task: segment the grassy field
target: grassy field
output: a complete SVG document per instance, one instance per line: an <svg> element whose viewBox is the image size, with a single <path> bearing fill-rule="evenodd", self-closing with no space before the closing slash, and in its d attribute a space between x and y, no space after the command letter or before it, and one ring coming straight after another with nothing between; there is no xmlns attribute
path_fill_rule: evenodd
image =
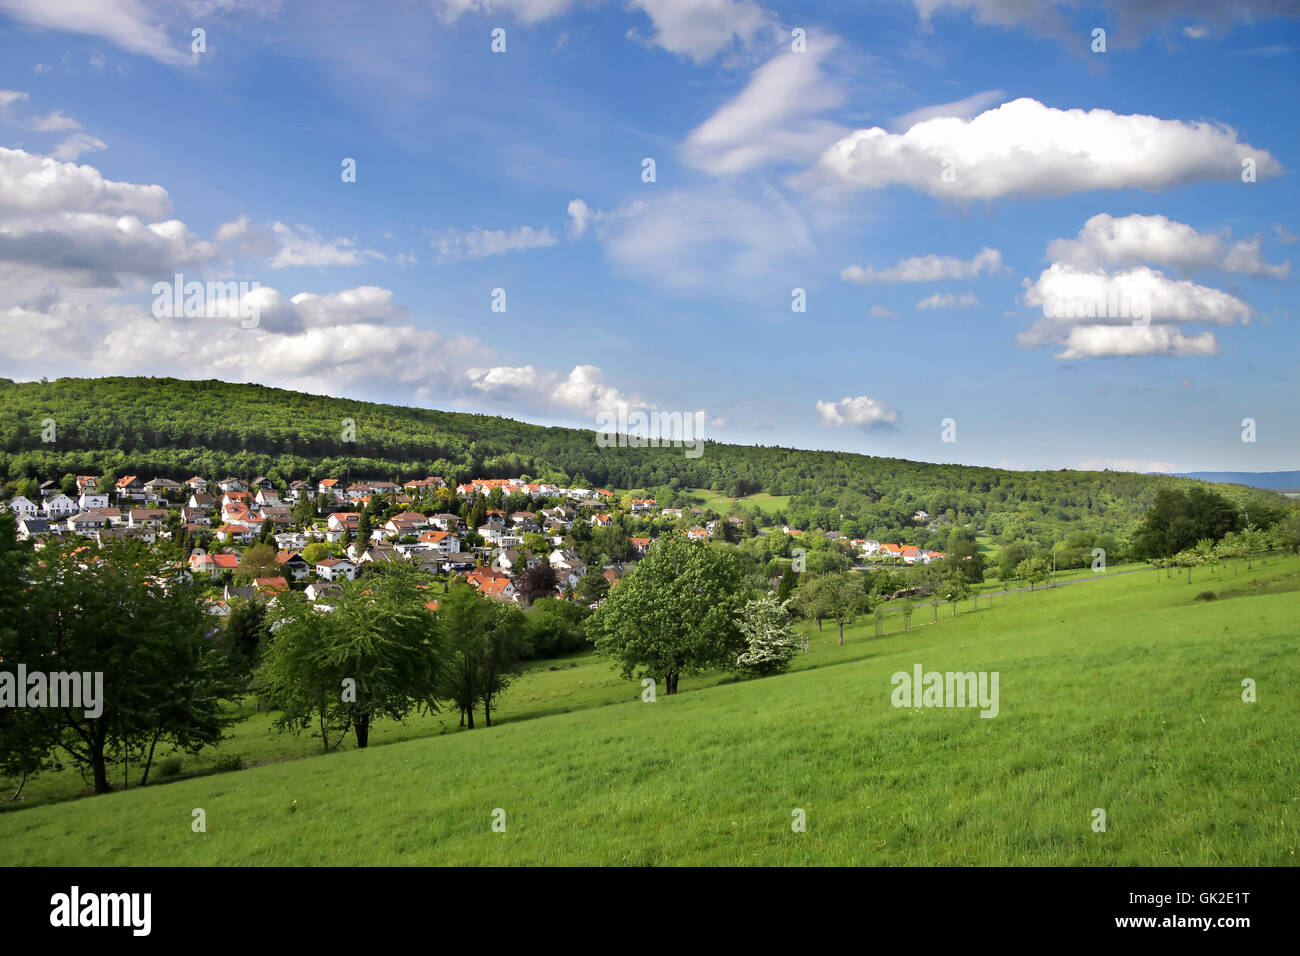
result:
<svg viewBox="0 0 1300 956"><path fill-rule="evenodd" d="M737 683L719 675L683 683L683 694L645 704L601 662L584 659L534 668L514 690L508 720L491 729L395 742L420 728L392 729L388 744L0 814L0 860L12 864L893 864L1296 865L1300 836L1300 670L1293 627L1300 605L1300 560L1290 557L1214 581L1136 574L1007 598L994 606L875 640L868 623L847 629L843 648L829 626L787 676ZM969 708L894 708L890 675L919 663L927 670L998 671L1001 713L992 720ZM1243 703L1241 684L1247 676L1257 682L1258 703ZM1093 808L1106 809L1106 833L1091 830ZM191 831L192 809L206 811L207 832ZM791 832L795 809L806 811L807 832ZM505 833L490 828L496 808L505 812ZM1194 601L1205 589L1221 593L1219 600Z"/></svg>
<svg viewBox="0 0 1300 956"><path fill-rule="evenodd" d="M696 498L697 506L707 509L712 509L719 514L724 515L731 513L735 505L743 505L749 507L757 506L765 515L770 515L787 507L791 496L775 496L762 492L740 498L729 497L721 493L702 488L687 489L687 493Z"/></svg>

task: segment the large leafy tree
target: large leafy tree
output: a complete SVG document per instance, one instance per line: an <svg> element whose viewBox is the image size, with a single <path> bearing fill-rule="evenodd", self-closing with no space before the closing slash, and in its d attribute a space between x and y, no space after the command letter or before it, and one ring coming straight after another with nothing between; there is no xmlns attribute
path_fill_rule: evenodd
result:
<svg viewBox="0 0 1300 956"><path fill-rule="evenodd" d="M65 706L35 709L42 738L77 765L89 770L97 793L109 791L108 767L110 760L150 760L158 741L166 738L189 753L220 740L229 719L222 714L221 701L232 697L235 689L223 654L205 637L210 621L196 588L180 578L173 563L137 542L124 542L97 549L78 542L48 545L30 569L31 586L26 590L18 628L0 635L0 667L12 670L21 661L29 672L103 674L99 713L88 717L85 707Z"/></svg>
<svg viewBox="0 0 1300 956"><path fill-rule="evenodd" d="M277 595L268 613L270 637L265 644L254 686L281 710L280 726L297 731L317 722L326 751L338 746L349 730L355 733L358 748L366 748L373 720L381 718L403 720L412 712L437 710L437 693L443 660L435 620L425 605L419 572L409 565L390 565L363 580L344 582L331 612L322 614L298 591Z"/></svg>
<svg viewBox="0 0 1300 956"><path fill-rule="evenodd" d="M1185 492L1175 489L1163 489L1158 492L1152 505L1144 517L1135 535L1133 550L1137 556L1145 558L1166 558L1193 546L1204 537L1216 542L1230 532L1240 531L1244 525L1243 517L1234 504L1210 489L1193 486Z"/></svg>
<svg viewBox="0 0 1300 956"><path fill-rule="evenodd" d="M742 574L733 555L676 533L659 537L644 559L611 592L586 625L597 651L615 660L626 678L638 671L661 680L668 694L676 694L680 677L710 668L731 667L746 645L735 618L746 597Z"/></svg>

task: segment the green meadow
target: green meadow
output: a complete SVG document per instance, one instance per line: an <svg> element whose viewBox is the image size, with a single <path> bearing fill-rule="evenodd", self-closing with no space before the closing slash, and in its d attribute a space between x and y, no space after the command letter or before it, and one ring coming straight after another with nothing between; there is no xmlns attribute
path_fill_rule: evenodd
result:
<svg viewBox="0 0 1300 956"><path fill-rule="evenodd" d="M869 620L846 628L843 647L828 624L785 676L739 682L724 673L683 680L681 694L642 703L638 682L620 680L605 661L587 655L533 665L502 701L499 724L467 732L444 714L375 729L370 748L319 755L319 740L274 733L267 714L252 715L218 751L243 755L249 768L62 802L81 786L71 774L44 775L28 783L31 799L0 815L0 863L48 865L673 864L1295 865L1300 844L1300 667L1295 626L1300 614L1300 557L1169 578L1154 570L1028 593L939 609L938 623L920 606L906 632L898 619L880 639ZM891 704L891 674L927 670L999 673L999 714L989 720L975 708L898 708ZM205 811L206 833L190 827L195 808ZM1256 703L1241 700L1246 677L1256 685ZM1097 808L1105 810L1105 833L1092 829ZM807 831L793 831L800 810ZM206 770L205 756L185 769Z"/></svg>

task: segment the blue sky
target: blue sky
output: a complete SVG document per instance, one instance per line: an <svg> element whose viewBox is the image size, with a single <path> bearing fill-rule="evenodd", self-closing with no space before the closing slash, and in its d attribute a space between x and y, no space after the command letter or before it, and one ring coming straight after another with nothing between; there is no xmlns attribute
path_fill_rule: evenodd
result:
<svg viewBox="0 0 1300 956"><path fill-rule="evenodd" d="M1277 470L1300 467L1293 259L1296 254L1300 3L1252 3L1250 18L1212 2L1036 4L975 0L780 5L739 0L444 0L382 3L100 0L0 0L0 305L6 377L137 374L207 377L588 427L610 406L706 413L708 438L1024 468ZM257 282L258 327L231 318L155 317L152 285L179 272L187 279ZM1099 288L1151 305L1146 323L1110 314L1048 318L1051 308ZM1242 419L1255 420L1256 441L1242 442ZM340 176L344 158L356 160L356 182ZM492 311L493 289L505 289L506 311ZM941 421L951 418L957 441L942 441ZM803 289L806 311L792 312L793 290Z"/></svg>

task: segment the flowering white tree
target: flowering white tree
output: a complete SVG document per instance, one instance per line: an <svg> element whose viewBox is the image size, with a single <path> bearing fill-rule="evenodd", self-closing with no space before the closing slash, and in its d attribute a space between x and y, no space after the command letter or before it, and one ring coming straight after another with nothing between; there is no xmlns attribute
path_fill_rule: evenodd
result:
<svg viewBox="0 0 1300 956"><path fill-rule="evenodd" d="M749 648L737 657L736 666L740 672L755 676L767 676L785 670L802 645L793 630L786 602L780 602L773 596L767 595L748 602L737 614L738 627Z"/></svg>

